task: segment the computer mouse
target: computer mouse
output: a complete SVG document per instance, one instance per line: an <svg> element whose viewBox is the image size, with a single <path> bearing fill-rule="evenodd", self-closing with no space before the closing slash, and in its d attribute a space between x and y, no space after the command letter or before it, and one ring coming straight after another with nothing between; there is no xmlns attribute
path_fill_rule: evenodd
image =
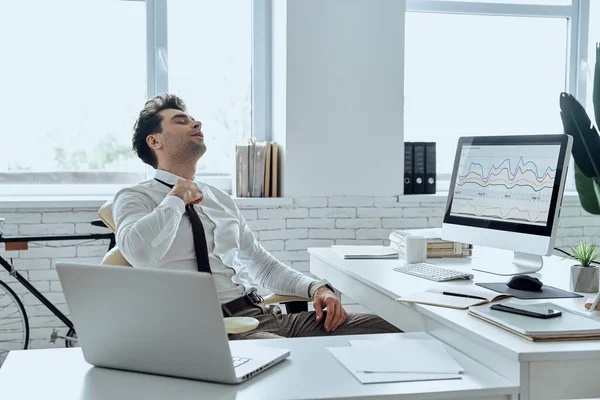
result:
<svg viewBox="0 0 600 400"><path fill-rule="evenodd" d="M506 284L508 287L519 290L532 291L540 291L543 285L543 283L537 278L526 275L516 275L511 278Z"/></svg>

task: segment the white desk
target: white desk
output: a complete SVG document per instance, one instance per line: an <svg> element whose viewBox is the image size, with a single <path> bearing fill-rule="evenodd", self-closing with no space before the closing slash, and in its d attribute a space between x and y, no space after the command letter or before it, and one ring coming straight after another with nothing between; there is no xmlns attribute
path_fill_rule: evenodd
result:
<svg viewBox="0 0 600 400"><path fill-rule="evenodd" d="M423 291L435 285L435 282L394 271L393 268L403 264L404 260L344 260L327 248L310 248L310 272L318 277L327 279L340 291L370 310L407 332L416 331L427 332L478 361L519 385L521 399L554 399L595 397L600 395L600 381L596 372L600 363L600 341L533 343L471 316L464 310L457 310L440 307L395 303L395 299L406 294ZM466 271L477 265L509 263L512 259L512 253L499 250L476 248L474 257L467 259L431 259L431 263ZM570 267L575 261L554 257L544 257L544 266L538 275L544 284L568 290ZM547 300L575 310L584 311L583 305L587 297L572 299L555 299ZM475 282L505 282L509 278L474 271ZM472 281L458 284L471 285ZM600 312L594 312L595 316L600 316Z"/></svg>
<svg viewBox="0 0 600 400"><path fill-rule="evenodd" d="M139 400L220 399L347 399L353 398L376 399L515 399L519 388L513 383L456 351L449 348L450 353L466 370L465 376L459 380L372 384L360 384L324 347L348 346L348 339L392 340L394 335L365 335L290 339L252 340L237 343L243 345L259 344L290 349L291 354L289 358L239 385L220 384L151 375L93 367L85 362L79 348L32 350L11 352L0 371L0 398L5 399L31 399L92 400L118 399ZM423 333L415 334L422 337Z"/></svg>

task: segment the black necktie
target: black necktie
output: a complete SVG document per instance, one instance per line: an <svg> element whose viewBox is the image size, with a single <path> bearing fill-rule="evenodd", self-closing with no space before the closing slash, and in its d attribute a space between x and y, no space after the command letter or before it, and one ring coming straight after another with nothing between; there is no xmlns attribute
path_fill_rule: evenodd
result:
<svg viewBox="0 0 600 400"><path fill-rule="evenodd" d="M188 204L184 207L191 223L196 257L197 268L199 272L205 272L212 273L210 268L206 238L203 226L199 216L192 204ZM174 186L156 178L154 179L170 188Z"/></svg>

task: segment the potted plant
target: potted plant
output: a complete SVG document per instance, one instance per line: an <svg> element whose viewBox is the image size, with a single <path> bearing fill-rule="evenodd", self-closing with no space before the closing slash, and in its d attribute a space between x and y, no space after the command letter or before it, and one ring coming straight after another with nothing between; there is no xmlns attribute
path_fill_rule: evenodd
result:
<svg viewBox="0 0 600 400"><path fill-rule="evenodd" d="M594 242L579 242L575 247L571 247L571 253L570 257L578 261L580 263L571 266L571 272L570 287L571 291L588 293L597 292L599 291L599 275L598 266L593 264L596 259L600 258L600 252Z"/></svg>
<svg viewBox="0 0 600 400"><path fill-rule="evenodd" d="M595 49L596 57L594 68L594 77L592 95L594 115L588 115L584 107L571 95L565 92L560 94L560 113L565 133L573 137L572 155L574 162L574 174L576 187L581 205L585 211L596 215L600 215L600 137L599 133L600 123L600 42L598 42Z"/></svg>

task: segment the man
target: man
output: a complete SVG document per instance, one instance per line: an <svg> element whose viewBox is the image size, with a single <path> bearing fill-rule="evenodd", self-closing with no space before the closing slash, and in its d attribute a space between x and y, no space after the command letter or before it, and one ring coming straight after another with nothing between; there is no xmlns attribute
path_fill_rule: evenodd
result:
<svg viewBox="0 0 600 400"><path fill-rule="evenodd" d="M125 258L135 267L146 267L211 272L213 277L225 315L254 317L259 320L259 326L253 331L243 334L231 335L230 339L311 336L329 333L348 334L398 332L398 329L374 315L348 315L326 281L316 281L281 263L260 245L230 196L215 188L194 180L197 162L206 150L201 123L188 114L184 102L176 96L167 94L153 98L146 103L134 126L133 147L142 161L157 169L155 178L122 190L116 194L113 205L117 244ZM315 311L292 314L282 314L278 306L265 306L252 290L254 282L265 289L280 294L312 298ZM168 292L156 294L168 296Z"/></svg>

